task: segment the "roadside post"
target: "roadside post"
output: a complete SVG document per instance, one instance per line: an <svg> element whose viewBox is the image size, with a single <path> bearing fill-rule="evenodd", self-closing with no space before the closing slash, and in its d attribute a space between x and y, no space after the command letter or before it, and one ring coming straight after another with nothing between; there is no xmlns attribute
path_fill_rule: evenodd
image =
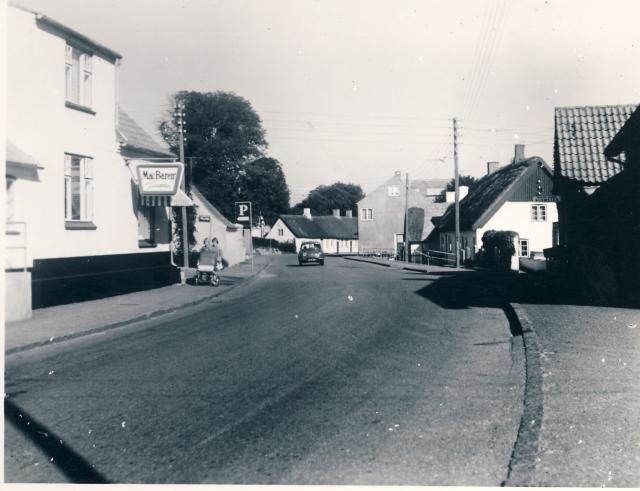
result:
<svg viewBox="0 0 640 491"><path fill-rule="evenodd" d="M252 203L247 201L248 202L235 202L236 220L238 223L245 224L249 225L250 252L251 258L251 271L254 272L254 258L252 236Z"/></svg>

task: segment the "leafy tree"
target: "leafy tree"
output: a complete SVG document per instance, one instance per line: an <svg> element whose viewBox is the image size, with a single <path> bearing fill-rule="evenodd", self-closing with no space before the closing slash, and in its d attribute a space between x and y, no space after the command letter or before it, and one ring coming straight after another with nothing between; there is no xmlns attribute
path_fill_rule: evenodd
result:
<svg viewBox="0 0 640 491"><path fill-rule="evenodd" d="M241 180L241 195L245 196L245 200L252 202L252 207L255 224L261 214L268 225L272 225L280 214L288 212L289 206L290 194L280 162L272 158L262 157L246 165L244 174Z"/></svg>
<svg viewBox="0 0 640 491"><path fill-rule="evenodd" d="M352 210L357 217L357 202L361 200L364 196L362 189L359 185L337 182L331 185L321 185L312 190L306 198L291 209L291 212L295 214L301 214L304 208L310 208L313 215L327 215L331 214L333 209L339 209L343 212L347 210Z"/></svg>
<svg viewBox="0 0 640 491"><path fill-rule="evenodd" d="M479 179L473 176L469 175L459 175L459 186L468 186L470 192L471 192L479 180ZM437 198L438 202L446 202L446 191L455 191L455 179L451 179L447 184L445 190L441 191L441 192Z"/></svg>
<svg viewBox="0 0 640 491"><path fill-rule="evenodd" d="M260 118L246 99L230 92L208 92L180 91L170 97L171 107L175 109L180 103L184 105L186 138L185 147L185 157L191 159L191 180L213 205L230 220L234 220L234 202L247 200L247 196L243 192L243 180L247 172L246 168L249 163L263 156L267 145ZM160 133L173 152L178 153L179 136L178 127L170 109L159 123Z"/></svg>

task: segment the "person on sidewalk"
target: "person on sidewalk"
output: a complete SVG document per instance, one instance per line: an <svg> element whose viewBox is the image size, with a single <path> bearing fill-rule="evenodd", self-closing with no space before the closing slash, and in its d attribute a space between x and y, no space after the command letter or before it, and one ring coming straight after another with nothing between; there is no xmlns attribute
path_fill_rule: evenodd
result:
<svg viewBox="0 0 640 491"><path fill-rule="evenodd" d="M204 251L209 250L210 246L209 245L209 240L208 238L204 238L203 243L203 245L199 252L200 252Z"/></svg>
<svg viewBox="0 0 640 491"><path fill-rule="evenodd" d="M223 267L223 260L222 249L218 241L217 237L214 237L211 242L210 250L214 253L215 258L216 270L221 270Z"/></svg>

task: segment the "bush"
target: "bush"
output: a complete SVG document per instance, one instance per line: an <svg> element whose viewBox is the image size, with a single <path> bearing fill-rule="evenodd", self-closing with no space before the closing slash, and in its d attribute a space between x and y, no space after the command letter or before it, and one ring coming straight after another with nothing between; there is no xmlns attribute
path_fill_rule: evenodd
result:
<svg viewBox="0 0 640 491"><path fill-rule="evenodd" d="M482 262L488 265L494 265L510 267L511 258L516 252L514 245L514 239L518 237L517 233L513 231L504 231L488 230L483 234L482 239L483 247Z"/></svg>
<svg viewBox="0 0 640 491"><path fill-rule="evenodd" d="M274 240L264 238L252 237L253 241L252 241L254 249L261 248L272 248L277 249L282 252L295 252L295 243L293 242L281 243Z"/></svg>

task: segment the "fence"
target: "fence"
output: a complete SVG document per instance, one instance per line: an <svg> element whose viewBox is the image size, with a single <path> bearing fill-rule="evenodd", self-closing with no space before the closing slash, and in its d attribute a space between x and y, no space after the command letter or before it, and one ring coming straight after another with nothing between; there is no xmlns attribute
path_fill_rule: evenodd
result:
<svg viewBox="0 0 640 491"><path fill-rule="evenodd" d="M372 257L386 259L396 259L396 252L392 249L365 249L361 251L360 250L359 255L367 257Z"/></svg>
<svg viewBox="0 0 640 491"><path fill-rule="evenodd" d="M433 250L427 250L426 252L414 251L411 256L411 263L432 265L447 266L455 267L456 263L456 254Z"/></svg>

